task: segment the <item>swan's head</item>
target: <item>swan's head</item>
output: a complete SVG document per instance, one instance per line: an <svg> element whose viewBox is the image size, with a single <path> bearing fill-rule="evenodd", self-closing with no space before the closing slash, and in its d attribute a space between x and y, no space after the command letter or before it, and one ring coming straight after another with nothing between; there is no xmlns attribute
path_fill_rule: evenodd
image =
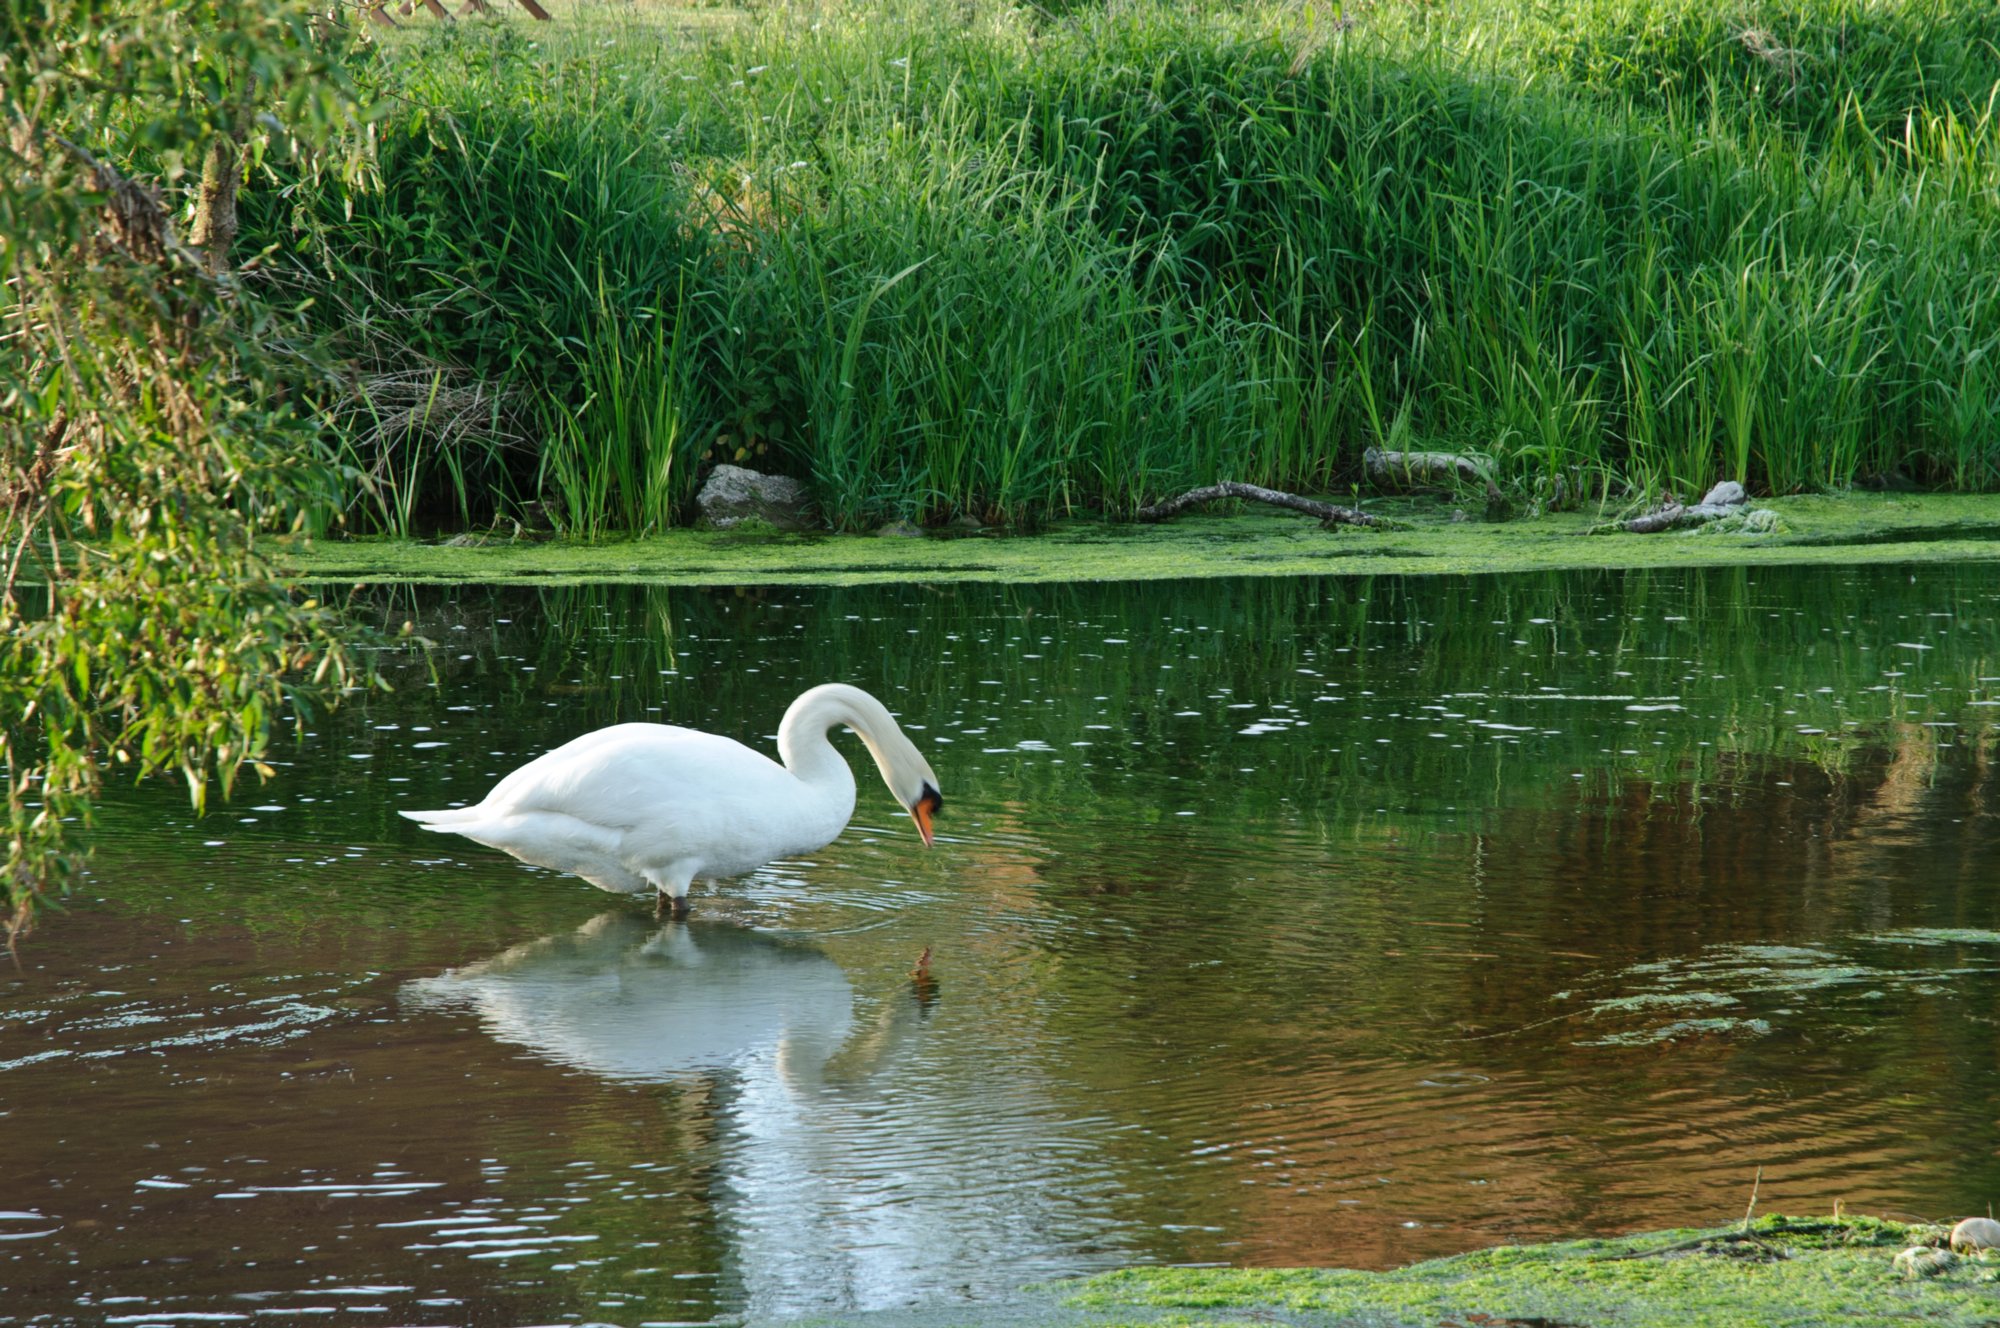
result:
<svg viewBox="0 0 2000 1328"><path fill-rule="evenodd" d="M927 848L934 844L932 817L942 808L942 796L933 784L927 782L917 800L909 804L909 809Z"/></svg>
<svg viewBox="0 0 2000 1328"><path fill-rule="evenodd" d="M934 844L933 819L941 808L943 801L936 775L923 756L892 721L892 727L874 740L878 763L887 787L913 819L926 846Z"/></svg>
<svg viewBox="0 0 2000 1328"><path fill-rule="evenodd" d="M924 758L898 729L889 740L881 743L878 761L886 785L912 818L926 846L931 847L934 842L933 819L942 806L943 801L936 776Z"/></svg>
<svg viewBox="0 0 2000 1328"><path fill-rule="evenodd" d="M934 843L933 819L943 803L936 774L884 705L866 692L845 684L823 684L802 694L792 705L780 726L779 749L788 767L792 766L803 734L823 735L831 724L845 724L860 737L874 758L888 789L913 819L927 848Z"/></svg>

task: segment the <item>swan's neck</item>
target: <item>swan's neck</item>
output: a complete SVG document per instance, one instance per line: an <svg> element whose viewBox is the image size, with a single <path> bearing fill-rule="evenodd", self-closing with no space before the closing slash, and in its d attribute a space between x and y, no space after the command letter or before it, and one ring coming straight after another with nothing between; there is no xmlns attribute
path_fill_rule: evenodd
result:
<svg viewBox="0 0 2000 1328"><path fill-rule="evenodd" d="M860 737L893 789L892 758L899 748L910 746L894 719L879 701L860 689L842 684L825 684L803 693L788 709L780 725L777 742L780 758L788 770L809 787L835 789L844 787L851 798L854 785L852 770L828 740L830 731L840 725L851 729Z"/></svg>

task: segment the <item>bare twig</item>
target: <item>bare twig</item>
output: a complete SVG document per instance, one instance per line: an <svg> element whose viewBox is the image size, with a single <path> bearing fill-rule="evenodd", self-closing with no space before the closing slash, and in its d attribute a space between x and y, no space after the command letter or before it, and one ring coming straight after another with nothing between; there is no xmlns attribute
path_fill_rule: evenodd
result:
<svg viewBox="0 0 2000 1328"><path fill-rule="evenodd" d="M1628 1261L1669 1256L1699 1250L1708 1245L1746 1245L1754 1247L1776 1260L1790 1257L1783 1249L1747 1232L1736 1231L1705 1234L1664 1246L1646 1250L1606 1256L1603 1261Z"/></svg>
<svg viewBox="0 0 2000 1328"><path fill-rule="evenodd" d="M1383 519L1361 511L1258 486L1235 482L1226 482L1191 490L1177 497L1137 510L1136 519L1145 522L1158 522L1172 518L1192 507L1227 498L1245 499L1297 510L1319 518L1324 526L1343 524L1367 526L1388 526Z"/></svg>
<svg viewBox="0 0 2000 1328"><path fill-rule="evenodd" d="M1742 515L1750 511L1740 488L1735 486L1735 495L1727 500L1718 500L1719 486L1703 502L1693 505L1684 505L1670 495L1659 508L1638 516L1591 527L1586 534L1622 532L1644 534L1697 526L1728 517Z"/></svg>

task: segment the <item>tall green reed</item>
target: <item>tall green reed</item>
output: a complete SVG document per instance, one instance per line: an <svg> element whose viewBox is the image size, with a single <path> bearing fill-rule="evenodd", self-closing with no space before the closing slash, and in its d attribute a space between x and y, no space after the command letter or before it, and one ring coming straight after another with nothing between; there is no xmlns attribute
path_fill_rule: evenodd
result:
<svg viewBox="0 0 2000 1328"><path fill-rule="evenodd" d="M551 394L541 404L544 435L536 486L554 508L565 532L591 539L615 533L642 534L670 527L694 493L696 464L708 445L713 426L705 427L697 393L699 368L685 299L665 309L644 309L628 320L602 295L597 319L571 348L585 396L574 406Z"/></svg>

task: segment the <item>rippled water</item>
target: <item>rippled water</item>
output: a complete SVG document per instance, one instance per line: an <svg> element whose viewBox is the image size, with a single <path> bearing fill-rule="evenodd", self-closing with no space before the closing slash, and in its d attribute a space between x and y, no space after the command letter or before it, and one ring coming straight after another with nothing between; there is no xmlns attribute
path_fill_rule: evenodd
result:
<svg viewBox="0 0 2000 1328"><path fill-rule="evenodd" d="M378 594L365 609L437 643L428 656L390 659L399 690L316 724L270 782L196 822L169 788L121 795L106 811L94 876L0 974L0 1323L710 1321L989 1297L1034 1280L1142 1262L1383 1265L1498 1242L1733 1218L1762 1168L1761 1208L1982 1212L1999 1189L1995 731L2000 695L2000 582L1984 567L807 592L575 590ZM764 746L799 689L835 677L877 690L903 718L946 785L939 849L927 854L863 760L857 823L831 848L696 898L690 924L400 821L393 810L476 799L499 773L590 726L648 718L698 725Z"/></svg>

